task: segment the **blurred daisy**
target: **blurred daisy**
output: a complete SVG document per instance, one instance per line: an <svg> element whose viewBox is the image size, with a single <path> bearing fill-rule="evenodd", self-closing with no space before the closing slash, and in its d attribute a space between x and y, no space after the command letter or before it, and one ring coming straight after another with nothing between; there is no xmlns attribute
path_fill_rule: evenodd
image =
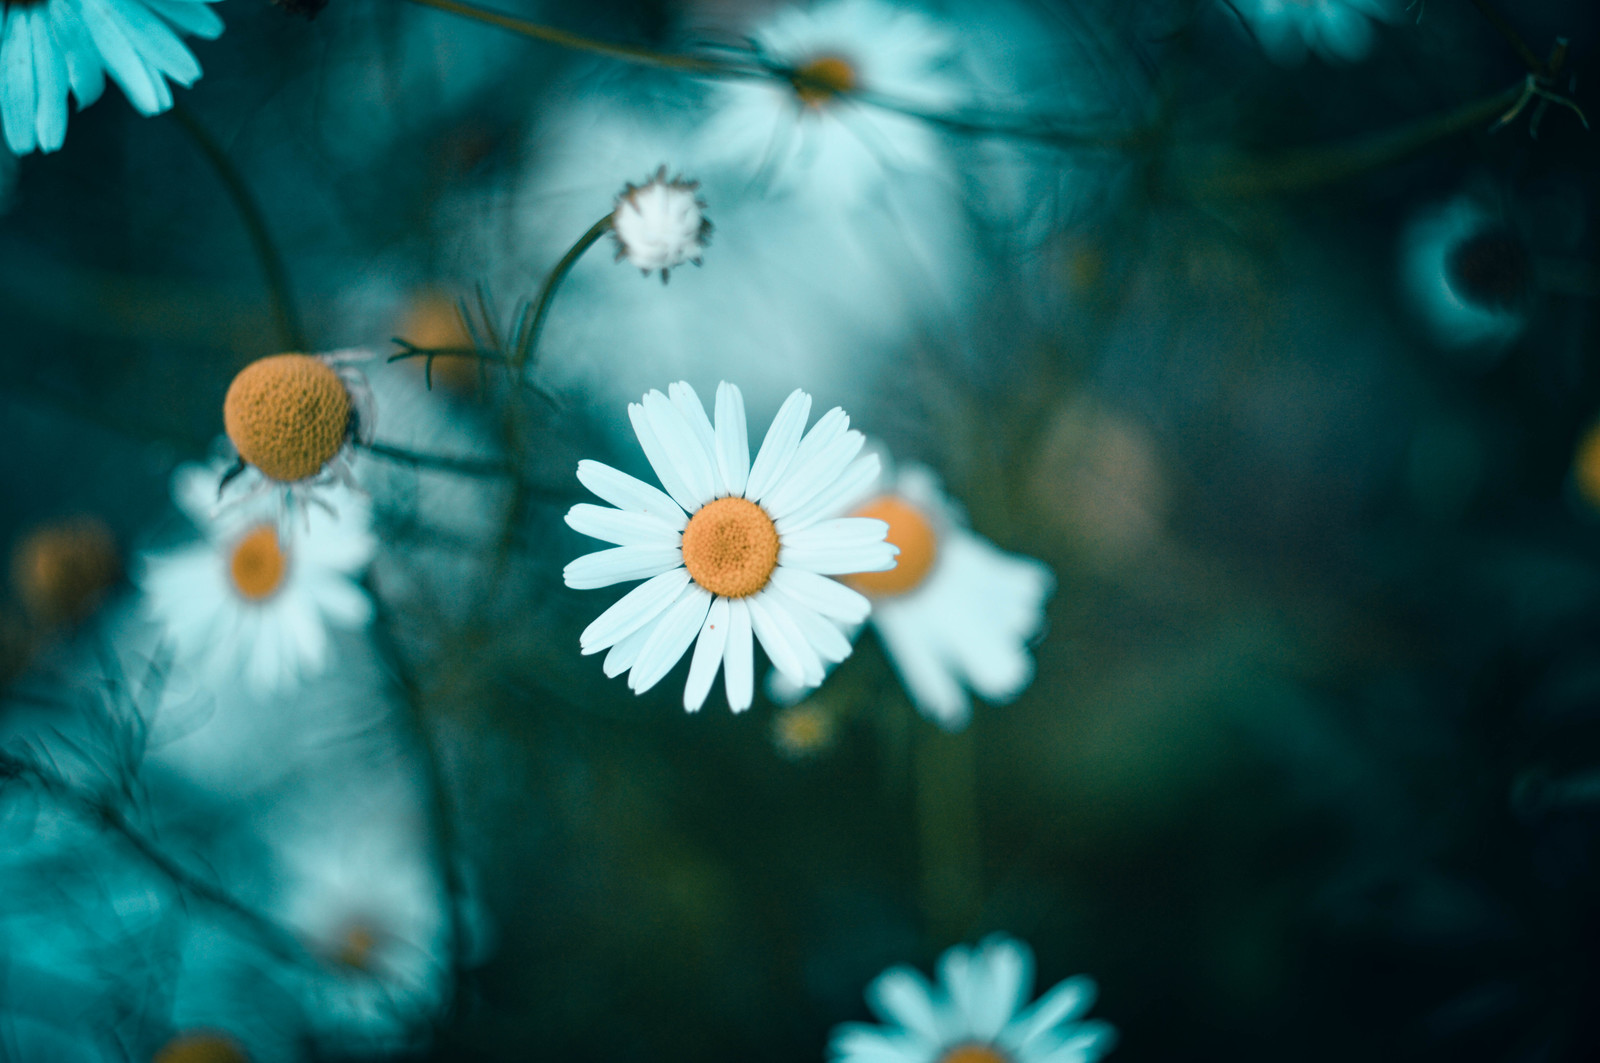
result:
<svg viewBox="0 0 1600 1063"><path fill-rule="evenodd" d="M727 82L701 140L708 158L806 185L845 201L859 200L882 182L884 170L928 171L941 167L939 142L926 121L866 101L874 96L925 113L948 112L961 98L959 83L950 72L957 44L953 32L916 10L877 0L830 0L812 7L787 7L749 34L758 56L780 76Z"/></svg>
<svg viewBox="0 0 1600 1063"><path fill-rule="evenodd" d="M668 180L664 164L643 186L628 185L617 199L612 217L612 232L617 245L617 260L625 259L645 275L659 271L663 284L667 281L670 269L688 262L698 265L713 226L703 213L705 205L697 195L698 183L675 177Z"/></svg>
<svg viewBox="0 0 1600 1063"><path fill-rule="evenodd" d="M92 614L122 576L122 557L111 529L97 517L82 516L49 523L32 531L12 549L12 583L26 614L36 625L45 628L78 623Z"/></svg>
<svg viewBox="0 0 1600 1063"><path fill-rule="evenodd" d="M565 518L576 531L619 546L580 557L565 567L567 586L586 589L645 579L581 633L580 646L586 655L610 648L603 667L609 677L630 670L629 686L638 694L651 689L695 643L684 699L686 710L700 708L721 666L731 708L742 712L753 700L752 634L759 640L776 668L801 686L821 683L826 663L842 661L852 648L839 627L863 621L871 609L866 597L826 577L840 573L878 571L894 566L895 548L883 540L888 526L879 520L835 517L840 507L878 476L877 455L857 456L864 441L839 407L828 412L806 433L811 398L799 389L787 397L751 464L743 400L738 388L723 381L717 389L715 428L691 386L682 382L649 394L628 409L639 443L666 492L595 461L579 462L578 480L615 508L576 504Z"/></svg>
<svg viewBox="0 0 1600 1063"><path fill-rule="evenodd" d="M248 1063L248 1058L243 1049L232 1037L218 1031L198 1031L178 1035L162 1046L153 1057L153 1063Z"/></svg>
<svg viewBox="0 0 1600 1063"><path fill-rule="evenodd" d="M247 496L274 491L287 500L315 489L338 483L356 487L348 466L353 442L370 442L375 421L370 389L355 363L371 358L365 351L346 351L317 356L289 352L258 359L238 372L224 398L224 425L241 461L261 478Z"/></svg>
<svg viewBox="0 0 1600 1063"><path fill-rule="evenodd" d="M0 118L6 143L16 154L59 150L65 138L69 90L80 110L97 101L103 89L107 72L141 114L152 115L167 111L174 101L167 80L187 87L201 76L200 64L180 39L180 33L212 40L222 32L222 22L207 5L216 0L10 0L0 5Z"/></svg>
<svg viewBox="0 0 1600 1063"><path fill-rule="evenodd" d="M933 472L921 465L906 465L894 476L891 488L852 510L852 516L876 518L889 524L888 541L900 549L898 565L887 571L846 575L843 580L872 600L871 622L913 702L922 714L950 731L964 728L972 715L968 687L989 701L1002 702L1018 696L1033 679L1034 667L1028 644L1044 628L1044 605L1056 585L1049 567L1038 561L1003 551L969 529L959 507L944 495ZM780 701L797 697L803 692L774 677L774 694Z"/></svg>
<svg viewBox="0 0 1600 1063"><path fill-rule="evenodd" d="M1246 24L1271 59L1283 65L1298 64L1304 60L1308 48L1327 59L1354 62L1364 58L1373 46L1373 20L1388 20L1393 14L1387 0L1225 0Z"/></svg>
<svg viewBox="0 0 1600 1063"><path fill-rule="evenodd" d="M225 689L242 676L257 695L287 688L323 671L328 662L328 627L358 629L371 621L372 605L357 581L376 551L365 502L352 492L341 495L338 513L307 509L304 522L285 529L263 505L211 514L218 468L192 465L180 468L174 478L174 500L204 532L204 541L145 558L139 580L147 610L164 628L181 660L196 669L217 689Z"/></svg>
<svg viewBox="0 0 1600 1063"><path fill-rule="evenodd" d="M835 1028L828 1051L832 1063L1091 1063L1109 1052L1116 1040L1115 1028L1098 1020L1081 1021L1097 994L1093 979L1080 975L1059 983L1031 1005L1024 1007L1031 992L1034 974L1032 953L1027 944L997 933L971 949L959 946L947 950L938 961L939 986L930 986L917 971L902 966L889 969L872 982L865 994L869 1005L886 1025L848 1023Z"/></svg>
<svg viewBox="0 0 1600 1063"><path fill-rule="evenodd" d="M1501 349L1515 339L1524 326L1524 311L1532 282L1532 262L1525 245L1509 225L1468 196L1421 213L1404 234L1401 252L1402 283L1413 308L1437 343L1444 347Z"/></svg>

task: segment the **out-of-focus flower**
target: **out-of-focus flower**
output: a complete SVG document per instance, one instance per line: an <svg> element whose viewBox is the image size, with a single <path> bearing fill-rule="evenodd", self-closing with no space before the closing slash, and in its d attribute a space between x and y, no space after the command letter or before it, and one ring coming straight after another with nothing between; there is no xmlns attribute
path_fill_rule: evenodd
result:
<svg viewBox="0 0 1600 1063"><path fill-rule="evenodd" d="M787 7L749 34L759 55L782 75L775 78L730 81L722 86L716 113L702 131L702 145L707 158L770 175L780 182L804 186L846 202L860 199L883 184L886 170L928 171L940 167L940 146L934 131L925 120L867 101L873 97L927 114L947 113L961 98L961 85L952 72L957 40L948 28L914 9L876 0L830 0L809 8Z"/></svg>
<svg viewBox="0 0 1600 1063"><path fill-rule="evenodd" d="M843 580L872 600L871 622L914 704L922 714L950 731L964 728L972 716L968 687L990 701L1001 702L1018 696L1033 679L1034 667L1028 644L1044 627L1044 605L1056 583L1049 567L1038 561L1003 551L969 529L959 507L944 495L932 471L918 464L900 467L887 490L854 509L851 515L882 520L889 525L888 541L900 548L898 566L886 571L847 575ZM799 692L774 681L774 695L782 698L797 696Z"/></svg>
<svg viewBox="0 0 1600 1063"><path fill-rule="evenodd" d="M353 441L370 441L375 422L369 386L354 363L371 358L366 352L352 351L315 356L289 352L258 359L237 373L224 399L224 423L228 436L242 460L263 478L252 493L277 489L285 498L334 483L356 486L348 466Z"/></svg>
<svg viewBox="0 0 1600 1063"><path fill-rule="evenodd" d="M753 698L752 632L778 669L800 685L820 684L826 664L842 661L851 649L839 626L862 622L871 608L866 598L827 576L892 568L896 549L883 540L888 526L878 520L835 517L840 507L879 474L877 455L857 456L865 439L836 407L805 432L812 400L804 391L793 391L774 419L753 464L750 460L743 399L737 387L723 381L717 389L715 428L690 385L681 381L628 407L639 443L667 493L596 461L579 462L578 480L616 509L588 504L575 505L565 519L579 533L620 545L575 559L564 570L568 587L589 589L645 579L583 631L579 644L586 655L610 648L603 668L609 677L631 670L629 685L638 694L651 689L696 642L684 697L686 710L700 708L720 667L724 667L728 701L735 712L749 707Z"/></svg>
<svg viewBox="0 0 1600 1063"><path fill-rule="evenodd" d="M213 517L210 503L219 469L192 465L180 468L174 478L174 500L205 533L202 542L145 558L138 579L150 614L166 629L180 661L198 670L218 689L227 689L242 675L258 695L284 689L321 672L328 661L328 626L357 629L369 622L373 607L356 581L376 551L366 503L351 491L341 495L337 512L307 509L304 522L281 527L261 505Z"/></svg>
<svg viewBox="0 0 1600 1063"><path fill-rule="evenodd" d="M1231 0L1230 5L1246 23L1270 58L1282 65L1302 63L1309 48L1329 60L1353 62L1363 59L1373 46L1373 20L1388 20L1395 13L1386 0Z"/></svg>
<svg viewBox="0 0 1600 1063"><path fill-rule="evenodd" d="M834 711L813 700L801 704L786 706L775 714L773 721L773 739L779 750L789 758L798 760L818 754L832 745L837 734L837 721Z"/></svg>
<svg viewBox="0 0 1600 1063"><path fill-rule="evenodd" d="M976 948L954 947L942 954L938 966L939 986L932 986L917 972L903 965L887 970L868 986L866 1000L885 1025L850 1023L835 1028L828 1051L832 1063L1093 1063L1113 1048L1117 1032L1108 1023L1082 1019L1097 995L1093 979L1080 975L1059 983L1027 1007L1034 977L1033 953L1025 943L1000 933L985 938Z"/></svg>
<svg viewBox="0 0 1600 1063"><path fill-rule="evenodd" d="M1423 320L1435 342L1444 347L1501 350L1520 333L1525 323L1524 309L1532 286L1532 263L1527 248L1513 228L1471 197L1463 197L1421 213L1404 234L1401 252L1402 283L1417 315Z"/></svg>
<svg viewBox="0 0 1600 1063"><path fill-rule="evenodd" d="M64 141L67 122L67 96L70 90L79 111L98 100L108 72L140 114L153 115L166 111L174 103L168 81L187 87L201 76L201 67L179 34L211 39L219 36L224 25L208 5L216 0L12 0L0 6L0 114L6 143L16 154L58 150Z"/></svg>
<svg viewBox="0 0 1600 1063"><path fill-rule="evenodd" d="M423 291L413 295L406 307L404 317L396 335L419 349L472 349L475 345L462 318L457 302L441 292ZM481 365L477 358L464 354L445 354L431 358L431 367L424 358L407 359L402 363L417 372L425 372L431 383L443 385L446 391L461 397L477 396L481 381Z"/></svg>
<svg viewBox="0 0 1600 1063"><path fill-rule="evenodd" d="M76 623L91 615L122 574L122 562L114 535L104 522L95 517L79 517L45 525L31 532L13 549L12 578L19 601L34 623L46 627Z"/></svg>
<svg viewBox="0 0 1600 1063"><path fill-rule="evenodd" d="M153 1063L248 1063L248 1057L237 1042L225 1034L214 1031L198 1031L179 1035L162 1046L153 1057Z"/></svg>
<svg viewBox="0 0 1600 1063"><path fill-rule="evenodd" d="M617 245L617 260L625 259L645 275L658 271L664 284L671 269L690 261L698 266L713 225L704 215L705 204L698 196L699 182L685 181L680 177L668 178L664 164L644 185L628 184L616 200L611 230Z"/></svg>
<svg viewBox="0 0 1600 1063"><path fill-rule="evenodd" d="M1600 422L1587 428L1580 439L1573 459L1572 482L1581 500L1594 511L1600 512Z"/></svg>

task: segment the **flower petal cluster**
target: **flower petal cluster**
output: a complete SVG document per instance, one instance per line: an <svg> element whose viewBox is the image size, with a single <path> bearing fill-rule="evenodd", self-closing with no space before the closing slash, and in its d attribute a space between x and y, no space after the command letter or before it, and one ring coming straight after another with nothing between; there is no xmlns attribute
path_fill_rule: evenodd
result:
<svg viewBox="0 0 1600 1063"><path fill-rule="evenodd" d="M1024 943L1001 933L985 938L976 948L954 947L943 953L938 965L938 985L931 985L917 972L905 966L888 969L867 987L867 1002L885 1025L843 1024L835 1029L828 1049L831 1063L939 1063L963 1059L964 1063L1093 1063L1113 1048L1117 1032L1108 1023L1081 1019L1093 1003L1097 989L1092 979L1079 975L1057 984L1031 1005L1025 1006L1033 988L1034 963L1031 949Z"/></svg>
<svg viewBox="0 0 1600 1063"><path fill-rule="evenodd" d="M1273 61L1285 65L1293 65L1304 61L1308 48L1330 61L1358 62L1370 52L1374 37L1372 21L1387 21L1396 13L1385 0L1234 0L1232 6Z"/></svg>
<svg viewBox="0 0 1600 1063"><path fill-rule="evenodd" d="M231 688L241 679L259 696L286 689L322 672L330 661L329 628L360 629L370 622L373 606L357 581L376 551L366 501L353 492L342 492L336 512L308 508L304 522L279 523L270 505L247 505L213 513L221 465L180 467L173 479L174 501L205 534L201 542L144 557L138 578L148 613L163 626L181 663L192 668L218 690Z"/></svg>
<svg viewBox="0 0 1600 1063"><path fill-rule="evenodd" d="M705 203L698 196L698 182L684 180L680 177L668 178L664 164L644 185L629 184L617 199L613 213L612 232L617 244L617 259L626 260L647 276L658 271L664 284L671 269L688 262L698 265L713 226L704 214Z"/></svg>
<svg viewBox="0 0 1600 1063"><path fill-rule="evenodd" d="M208 5L216 0L14 0L0 5L0 119L6 143L16 154L60 149L64 141L67 122L67 97L70 92L80 110L97 101L108 73L140 114L153 115L166 111L174 103L168 81L187 87L201 76L201 66L179 35L213 39L221 33L224 24Z"/></svg>
<svg viewBox="0 0 1600 1063"><path fill-rule="evenodd" d="M567 586L586 590L634 580L644 580L585 629L579 642L585 655L609 650L603 666L608 677L630 672L629 685L637 693L648 691L695 645L683 703L692 712L702 705L719 669L724 669L727 697L734 712L748 708L753 698L752 637L759 640L777 669L804 686L820 684L827 664L842 661L852 649L840 628L866 619L869 600L828 576L892 568L897 550L883 540L888 526L879 520L836 517L838 509L879 475L877 455L858 456L864 441L841 409L833 408L806 432L812 398L797 388L780 409L752 463L749 452L743 397L737 387L724 381L717 389L714 426L693 388L681 381L628 407L635 434L665 492L597 461L579 462L578 480L614 508L579 503L565 518L576 531L618 545L577 558L564 569Z"/></svg>

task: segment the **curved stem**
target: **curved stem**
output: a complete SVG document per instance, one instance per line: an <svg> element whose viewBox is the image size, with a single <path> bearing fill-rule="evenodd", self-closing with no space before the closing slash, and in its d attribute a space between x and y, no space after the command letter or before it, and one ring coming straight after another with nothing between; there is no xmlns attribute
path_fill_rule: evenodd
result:
<svg viewBox="0 0 1600 1063"><path fill-rule="evenodd" d="M557 289L582 255L612 227L614 214L607 214L588 229L558 262L542 286L530 321L519 337L511 354L511 365L514 373L520 378L528 362L535 351Z"/></svg>
<svg viewBox="0 0 1600 1063"><path fill-rule="evenodd" d="M216 172L239 213L261 265L271 295L280 340L285 350L306 351L308 344L293 300L292 289L284 262L272 238L259 205L240 172L221 146L181 104L174 104L171 112Z"/></svg>

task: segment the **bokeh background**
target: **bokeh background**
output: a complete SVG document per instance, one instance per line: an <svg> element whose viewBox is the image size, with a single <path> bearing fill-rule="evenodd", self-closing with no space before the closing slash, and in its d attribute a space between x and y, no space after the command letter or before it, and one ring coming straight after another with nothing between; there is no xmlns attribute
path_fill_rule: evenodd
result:
<svg viewBox="0 0 1600 1063"><path fill-rule="evenodd" d="M881 970L1002 929L1032 943L1043 982L1091 973L1123 1060L1582 1060L1600 1057L1600 498L1581 446L1600 408L1595 207L1600 151L1574 112L1537 101L1494 130L1529 70L1480 4L1437 0L1395 9L1362 61L1275 62L1224 4L1026 0L928 5L962 42L960 73L986 113L1051 116L1093 144L933 129L934 165L886 168L859 200L799 167L790 184L726 163L702 134L719 105L714 83L564 50L398 0L334 0L310 21L259 0L226 0L222 38L194 45L206 73L173 114L140 120L116 93L73 119L64 151L19 160L0 221L0 548L66 517L101 521L129 574L142 553L191 537L169 496L174 467L215 452L223 391L242 365L285 347L252 236L194 132L228 156L272 235L309 348L397 350L390 338L450 335L457 300L503 324L619 190L663 165L699 179L715 231L703 263L659 284L593 251L561 290L537 359L538 395L439 367L430 392L416 364L372 365L380 442L468 468L360 455L379 537L372 630L344 636L331 673L266 706L247 750L192 741L226 717L136 629L137 593L122 577L85 619L42 616L13 576L4 621L6 749L40 750L98 801L75 817L72 795L1 777L0 1056L21 1059L145 1059L199 1014L265 1058L818 1060L834 1023L867 1017L861 990ZM590 546L562 524L581 456L644 474L623 404L675 379L740 382L757 427L799 386L895 452L934 467L983 536L1051 565L1058 580L1030 689L950 735L915 713L870 633L798 717L760 696L749 714L680 710L680 669L643 698L578 654L578 633L616 594L566 590L560 568ZM388 888L449 951L428 957L417 1036L388 1038L340 1015L342 981L308 991L241 921L175 880L127 839L147 838L187 877L271 912L282 849L343 859L353 905ZM1496 261L1508 334L1464 341L1427 316L1405 262L1431 217L1466 202L1516 247ZM681 51L737 38L772 6L734 1L516 3L500 8L601 38ZM1559 37L1589 118L1600 13L1588 3L1530 0L1500 14L1542 60ZM419 884L363 853L399 847Z"/></svg>

